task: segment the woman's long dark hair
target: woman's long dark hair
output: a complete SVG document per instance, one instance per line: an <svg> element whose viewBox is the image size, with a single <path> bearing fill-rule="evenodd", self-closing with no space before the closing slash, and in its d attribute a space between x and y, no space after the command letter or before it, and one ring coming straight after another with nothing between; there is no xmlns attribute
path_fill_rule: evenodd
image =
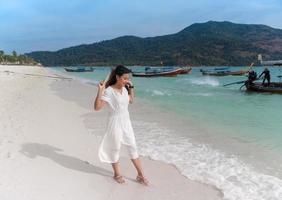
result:
<svg viewBox="0 0 282 200"><path fill-rule="evenodd" d="M115 70L113 67L112 70L107 82L106 82L105 86L106 88L110 86L115 84L117 82Z"/></svg>
<svg viewBox="0 0 282 200"><path fill-rule="evenodd" d="M108 82L107 80L105 87L106 85L106 88L110 86L115 84L117 81L116 76L118 75L119 77L123 75L124 74L132 73L131 72L131 70L127 68L123 65L118 65L114 68L113 68L109 77Z"/></svg>

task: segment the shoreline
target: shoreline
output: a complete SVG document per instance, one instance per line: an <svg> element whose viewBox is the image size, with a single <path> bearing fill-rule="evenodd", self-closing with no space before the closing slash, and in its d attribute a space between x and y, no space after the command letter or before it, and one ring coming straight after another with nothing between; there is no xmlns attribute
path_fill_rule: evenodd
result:
<svg viewBox="0 0 282 200"><path fill-rule="evenodd" d="M234 155L247 164L252 166L256 166L257 170L262 173L268 174L273 176L277 176L278 170L273 173L269 170L266 170L264 163L268 163L274 169L279 169L278 163L282 163L282 158L277 162L279 151L277 150L270 151L269 149L263 148L255 144L249 144L246 146L245 138L241 138L240 136L232 137L228 137L228 135L232 135L232 131L221 128L216 125L212 126L211 124L207 125L197 121L190 116L184 116L177 112L172 110L167 110L166 106L159 106L158 102L149 102L149 100L143 97L136 96L135 105L129 107L133 112L132 119L136 121L144 121L142 118L147 122L151 121L158 123L158 126L173 130L173 134L177 134L177 136L185 137L189 137L193 143L200 144L204 144L214 149L233 157ZM66 76L86 86L86 87L96 85L97 80L87 79L71 75L70 74L48 68L54 73L62 76ZM282 178L282 172L280 169L278 178ZM256 159L256 157L260 157L265 159ZM145 115L150 112L149 116ZM172 121L169 119L175 119ZM226 141L223 144L222 141ZM253 152L254 150L258 151ZM273 160L276 160L274 163Z"/></svg>
<svg viewBox="0 0 282 200"><path fill-rule="evenodd" d="M145 188L134 182L134 168L125 157L121 157L121 168L125 175L127 183L124 187L117 184L112 180L110 166L99 162L97 156L97 147L103 134L104 126L101 122L105 117L106 112L96 113L90 109L93 102L96 87L90 85L86 86L70 79L56 79L49 77L54 75L44 68L15 66L14 71L27 74L40 74L46 77L30 76L22 74L1 73L1 82L8 88L4 91L9 93L0 102L5 115L0 118L6 125L1 128L1 143L0 147L4 150L1 155L1 160L5 163L0 168L5 173L0 176L4 182L0 182L0 199L7 199L8 195L14 199L36 199L75 199L83 197L85 199L118 199L122 198L129 199L138 193L138 199L186 199L187 195L191 199L221 199L222 194L211 186L192 181L180 174L176 166L152 160L146 157L141 158L147 176L153 185ZM17 101L14 106L10 102ZM91 128L87 128L87 124L91 124ZM46 186L52 186L49 190ZM75 178L75 183L71 180ZM55 179L51 177L55 175Z"/></svg>
<svg viewBox="0 0 282 200"><path fill-rule="evenodd" d="M181 174L189 179L199 181L204 184L216 185L223 192L226 199L242 198L251 194L245 186L246 183L251 184L252 190L255 191L252 195L254 199L259 197L258 191L262 190L262 193L267 196L268 190L264 184L271 184L275 188L282 185L281 180L277 179L276 170L269 172L269 167L265 172L265 165L263 161L269 161L269 158L264 158L257 161L256 156L269 155L266 153L261 153L260 149L253 146L246 148L246 143L235 138L229 138L217 133L217 129L211 126L209 132L203 132L199 129L195 127L190 127L190 122L174 114L163 109L159 109L157 105L151 104L144 99L136 98L134 105L129 107L136 136L142 155L149 156L151 159L174 165ZM91 87L96 80L90 83L82 78L77 78L77 81L82 83L86 87ZM69 96L69 100L76 102L82 102ZM253 152L255 148L259 150ZM62 90L57 92L61 94ZM240 157L243 156L243 161ZM248 160L249 158L253 161Z"/></svg>

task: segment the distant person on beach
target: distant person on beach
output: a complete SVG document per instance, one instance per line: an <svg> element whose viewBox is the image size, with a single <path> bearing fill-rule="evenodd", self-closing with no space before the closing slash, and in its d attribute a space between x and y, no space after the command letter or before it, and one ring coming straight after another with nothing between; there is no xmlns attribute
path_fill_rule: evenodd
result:
<svg viewBox="0 0 282 200"><path fill-rule="evenodd" d="M270 76L270 72L266 66L264 70L261 74L260 73L259 79L263 74L264 76L262 84L264 85L266 79L267 81L267 86L270 86L270 81L271 77Z"/></svg>
<svg viewBox="0 0 282 200"><path fill-rule="evenodd" d="M138 173L136 179L140 184L148 185L148 181L145 177L141 166L141 162L138 155L134 132L132 127L128 110L128 105L133 102L134 94L134 87L132 83L129 79L129 75L132 71L122 65L118 65L115 69L113 69L110 75L106 81L101 81L98 85L98 90L94 105L94 109L97 111L101 109L104 105L108 105L110 109L110 114L107 126L106 133L103 139L99 148L99 158L102 162L111 163L114 173L114 180L119 183L124 183L125 181L121 175L119 169L119 156L121 145L125 146L132 161Z"/></svg>

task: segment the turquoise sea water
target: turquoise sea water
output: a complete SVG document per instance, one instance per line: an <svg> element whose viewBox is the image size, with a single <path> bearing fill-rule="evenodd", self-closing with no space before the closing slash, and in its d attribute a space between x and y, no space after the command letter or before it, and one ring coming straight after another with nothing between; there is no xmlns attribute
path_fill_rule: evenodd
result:
<svg viewBox="0 0 282 200"><path fill-rule="evenodd" d="M174 77L144 78L131 77L136 87L136 94L138 98L144 99L155 105L166 109L176 113L193 121L201 126L208 127L216 126L226 130L227 134L234 134L243 138L253 140L255 137L257 144L266 145L269 149L282 150L282 95L274 94L248 93L244 91L240 91L239 88L242 84L238 84L225 87L221 85L247 79L243 76L238 77L232 76L218 77L206 76L202 76L198 68L194 68L191 74ZM96 68L95 72L91 73L70 73L73 75L96 81L103 79L109 71L109 68ZM272 77L272 81L280 81L277 75L282 75L282 67L270 67ZM264 69L258 66L255 70L258 74ZM238 70L238 67L234 67L230 70ZM62 68L57 70L65 71Z"/></svg>
<svg viewBox="0 0 282 200"><path fill-rule="evenodd" d="M243 76L231 76L221 77L203 76L200 72L201 67L194 68L190 74L173 77L143 78L132 77L137 97L152 106L178 117L182 119L182 129L166 132L166 138L170 143L154 148L144 145L140 148L149 155L155 158L173 163L189 178L212 184L222 190L226 199L282 199L282 174L280 170L282 166L282 127L282 95L274 94L250 93L239 89L241 84L224 87L221 85L247 79ZM105 78L110 69L105 67L97 68L93 73L67 73L71 75L77 77L86 82L96 83L100 80ZM282 67L269 67L273 81L280 81L277 76L282 74ZM162 153L169 153L168 147L174 148L178 156L173 154L168 157L161 157ZM259 74L263 70L262 66L253 68ZM243 184L251 184L252 191L248 191ZM164 136L157 134L153 137L157 140ZM55 68L60 72L65 73L63 68ZM238 67L230 67L230 70L238 70ZM193 144L191 140L198 141L197 145ZM178 140L171 134L178 134ZM161 112L155 114L161 118ZM208 161L209 157L213 157L213 161ZM195 165L195 169L191 169L191 165ZM219 180L224 179L224 185ZM152 132L147 141L153 136ZM197 152L192 156L191 151ZM220 171L223 166L227 169ZM152 142L152 146L156 146L156 143ZM271 178L264 176L271 174ZM252 166L246 170L246 166ZM172 121L177 118L171 117ZM196 133L204 133L205 139L202 134ZM134 71L138 67L133 67ZM214 166L219 169L214 170ZM223 177L223 173L228 174ZM229 192L232 187L233 192ZM183 143L184 139L188 142ZM192 129L188 130L186 126ZM158 130L164 132L166 130Z"/></svg>

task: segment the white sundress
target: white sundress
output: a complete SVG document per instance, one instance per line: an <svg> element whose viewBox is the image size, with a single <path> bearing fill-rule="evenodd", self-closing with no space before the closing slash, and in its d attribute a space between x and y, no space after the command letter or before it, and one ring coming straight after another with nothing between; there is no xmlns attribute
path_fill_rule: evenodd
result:
<svg viewBox="0 0 282 200"><path fill-rule="evenodd" d="M107 102L110 108L110 111L105 134L99 148L99 158L102 162L113 163L118 162L120 149L122 144L126 147L131 158L134 159L138 158L136 143L133 129L132 127L128 110L129 100L129 96L127 91L125 87L122 88L122 93L117 91L110 86L106 88L101 98L102 100Z"/></svg>

